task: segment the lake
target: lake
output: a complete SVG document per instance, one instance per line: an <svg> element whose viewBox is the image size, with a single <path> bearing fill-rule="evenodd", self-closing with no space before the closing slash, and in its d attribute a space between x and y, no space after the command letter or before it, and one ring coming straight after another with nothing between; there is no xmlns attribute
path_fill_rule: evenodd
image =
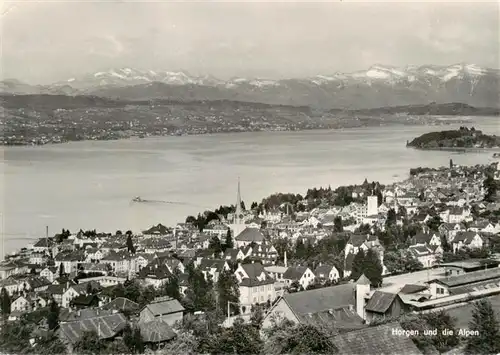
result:
<svg viewBox="0 0 500 355"><path fill-rule="evenodd" d="M242 133L104 141L77 142L58 145L34 147L4 147L4 158L1 165L1 205L2 228L6 252L11 252L45 235L46 225L51 236L63 228L76 231L82 228L110 232L130 229L138 232L158 223L169 225L185 220L186 216L217 207L222 204L234 204L236 199L237 178L241 176L241 194L247 206L275 192L291 192L304 194L309 187L332 186L360 183L365 179L389 183L406 178L410 168L419 166L436 167L448 165L451 157L455 163L468 165L493 162L492 152L458 153L443 151L421 151L405 148L406 141L426 132L459 126L454 124L445 128L424 126L397 126L315 131ZM499 118L470 118L470 125L490 134L500 134ZM150 200L170 201L176 203L134 203L130 201L136 196Z"/></svg>

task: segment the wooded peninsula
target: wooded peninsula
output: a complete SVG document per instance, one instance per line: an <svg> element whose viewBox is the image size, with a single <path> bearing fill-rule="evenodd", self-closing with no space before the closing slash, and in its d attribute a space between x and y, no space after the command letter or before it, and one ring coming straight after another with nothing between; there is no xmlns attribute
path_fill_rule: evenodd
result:
<svg viewBox="0 0 500 355"><path fill-rule="evenodd" d="M444 149L483 149L500 148L500 137L495 135L486 135L481 131L474 128L461 127L457 130L451 130L427 133L420 136L407 143L407 147L411 147L419 149L437 150Z"/></svg>

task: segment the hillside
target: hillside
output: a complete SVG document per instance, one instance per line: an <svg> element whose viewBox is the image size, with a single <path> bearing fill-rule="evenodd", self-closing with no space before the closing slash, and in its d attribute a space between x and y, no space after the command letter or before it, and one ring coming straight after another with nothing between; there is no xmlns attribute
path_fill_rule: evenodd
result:
<svg viewBox="0 0 500 355"><path fill-rule="evenodd" d="M406 145L412 147L420 149L435 149L478 148L482 149L491 148L500 148L500 137L493 135L487 135L473 127L469 129L466 127L461 127L457 130L452 130L426 133L414 139Z"/></svg>
<svg viewBox="0 0 500 355"><path fill-rule="evenodd" d="M274 105L225 100L205 101L148 100L132 101L89 96L39 95L2 95L0 101L4 114L0 120L3 126L2 145L43 144L82 140L105 140L135 137L257 131L287 131L313 129L330 129L401 124L409 125L413 124L426 125L434 124L438 121L432 116L371 114L369 110L363 113L340 110L323 110L304 106Z"/></svg>
<svg viewBox="0 0 500 355"><path fill-rule="evenodd" d="M441 104L458 102L477 107L500 107L500 71L471 64L460 63L447 66L426 65L420 66L395 67L377 64L365 70L349 73L336 73L304 78L271 79L255 78L234 78L227 80L221 80L210 76L196 77L183 72L140 70L133 68L117 68L106 71L88 74L49 85L28 85L15 80L8 80L1 82L0 88L3 93L20 94L44 94L89 95L126 100L143 100L166 99L179 101L220 100L241 101L277 105L310 106L322 109L341 109L358 110L397 106L426 105L430 102Z"/></svg>

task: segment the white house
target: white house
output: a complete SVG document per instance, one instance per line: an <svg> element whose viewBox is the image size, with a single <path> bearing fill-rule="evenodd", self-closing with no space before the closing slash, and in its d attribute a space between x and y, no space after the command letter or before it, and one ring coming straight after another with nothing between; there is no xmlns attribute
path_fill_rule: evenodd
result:
<svg viewBox="0 0 500 355"><path fill-rule="evenodd" d="M285 273L284 272L283 278L286 284L289 285L296 281L305 289L310 285L314 283L315 279L315 274L308 267L304 266L297 266L295 267L289 267Z"/></svg>
<svg viewBox="0 0 500 355"><path fill-rule="evenodd" d="M240 303L243 313L247 313L251 311L251 305L260 304L274 301L276 297L276 291L274 287L274 280L267 272L261 263L252 263L250 264L240 264L235 272L235 275L238 281L240 293Z"/></svg>
<svg viewBox="0 0 500 355"><path fill-rule="evenodd" d="M485 241L478 232L469 231L467 232L459 232L455 237L452 244L454 253L455 252L463 248L476 249L481 249L485 245Z"/></svg>
<svg viewBox="0 0 500 355"><path fill-rule="evenodd" d="M327 281L331 281L335 282L339 280L340 278L340 274L338 270L335 266L327 264L322 264L324 265L319 265L314 271L315 277L321 282Z"/></svg>

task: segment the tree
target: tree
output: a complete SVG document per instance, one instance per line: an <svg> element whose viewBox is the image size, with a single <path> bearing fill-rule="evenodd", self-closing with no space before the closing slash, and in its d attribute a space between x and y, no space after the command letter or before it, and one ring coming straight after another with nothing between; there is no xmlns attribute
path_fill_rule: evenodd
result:
<svg viewBox="0 0 500 355"><path fill-rule="evenodd" d="M450 159L449 164L449 168L452 169L453 167L454 166L453 161L454 160Z"/></svg>
<svg viewBox="0 0 500 355"><path fill-rule="evenodd" d="M439 215L436 215L427 221L427 225L431 231L438 231L439 226L443 223L442 220Z"/></svg>
<svg viewBox="0 0 500 355"><path fill-rule="evenodd" d="M0 304L2 313L6 318L11 312L11 300L9 295L6 289L4 288L2 288L0 295Z"/></svg>
<svg viewBox="0 0 500 355"><path fill-rule="evenodd" d="M361 276L362 272L363 274L364 264L365 254L363 249L360 249L356 255L354 257L352 264L351 273L350 278L356 280Z"/></svg>
<svg viewBox="0 0 500 355"><path fill-rule="evenodd" d="M144 353L144 344L143 339L140 332L140 329L137 327L132 328L128 322L123 331L123 339L124 343L128 349L132 353Z"/></svg>
<svg viewBox="0 0 500 355"><path fill-rule="evenodd" d="M369 249L366 254L363 261L363 272L368 279L370 280L371 284L375 287L379 287L382 283L382 275L383 269L377 252L372 249Z"/></svg>
<svg viewBox="0 0 500 355"><path fill-rule="evenodd" d="M47 322L49 329L50 330L54 330L59 324L59 319L60 309L57 303L54 299L52 299L50 305L49 309L49 313L47 315Z"/></svg>
<svg viewBox="0 0 500 355"><path fill-rule="evenodd" d="M211 283L206 280L202 272L198 269L195 269L191 262L186 268L188 275L188 287L186 291L186 296L184 300L184 307L191 311L201 311L205 312L213 310L215 305L213 293L209 291L212 287Z"/></svg>
<svg viewBox="0 0 500 355"><path fill-rule="evenodd" d="M239 300L240 293L239 290L238 282L234 274L229 271L224 270L219 276L217 283L217 291L218 295L219 309L227 309L228 305L232 314L236 314L236 315L240 313Z"/></svg>
<svg viewBox="0 0 500 355"><path fill-rule="evenodd" d="M212 252L217 254L221 253L223 249L222 244L218 236L213 236L210 240L209 244L209 248Z"/></svg>
<svg viewBox="0 0 500 355"><path fill-rule="evenodd" d="M128 234L127 237L126 246L127 244L127 249L131 254L135 254L136 250L134 245L133 242L132 238L132 234Z"/></svg>
<svg viewBox="0 0 500 355"><path fill-rule="evenodd" d="M496 182L491 174L487 174L487 176L483 183L483 188L484 188L486 192L484 198L485 201L490 202L494 202L495 200L498 187Z"/></svg>
<svg viewBox="0 0 500 355"><path fill-rule="evenodd" d="M59 277L62 278L65 274L65 270L64 265L61 261L59 268Z"/></svg>
<svg viewBox="0 0 500 355"><path fill-rule="evenodd" d="M472 313L472 319L469 326L470 331L478 331L478 336L469 336L467 339L466 353L471 354L495 354L500 353L500 326L494 310L490 302L486 299L483 299L475 303Z"/></svg>
<svg viewBox="0 0 500 355"><path fill-rule="evenodd" d="M240 206L243 211L245 211L246 210L244 201L241 201L241 202Z"/></svg>
<svg viewBox="0 0 500 355"><path fill-rule="evenodd" d="M88 331L84 332L77 342L74 344L73 349L75 353L82 354L101 354L106 350L106 346L105 342L100 339L96 331Z"/></svg>
<svg viewBox="0 0 500 355"><path fill-rule="evenodd" d="M285 320L279 324L276 324L268 331L269 337L265 345L263 353L272 355L277 354L334 354L339 352L337 348L330 338L330 334L314 325L299 324L297 325L287 320Z"/></svg>
<svg viewBox="0 0 500 355"><path fill-rule="evenodd" d="M343 224L342 217L340 216L336 216L334 219L334 232L343 232Z"/></svg>
<svg viewBox="0 0 500 355"><path fill-rule="evenodd" d="M181 301L182 298L180 292L179 278L179 274L178 270L175 270L175 271L165 284L164 287L165 294L168 296L178 300Z"/></svg>
<svg viewBox="0 0 500 355"><path fill-rule="evenodd" d="M260 329L263 323L264 317L264 315L263 310L261 305L256 305L252 307L252 314L250 320L251 324L255 327L259 329Z"/></svg>
<svg viewBox="0 0 500 355"><path fill-rule="evenodd" d="M300 260L305 258L306 256L306 248L302 239L303 238L299 238L296 242L295 251L295 258Z"/></svg>
<svg viewBox="0 0 500 355"><path fill-rule="evenodd" d="M231 230L228 228L226 235L225 243L225 247L226 249L230 249L234 247L234 242L233 242Z"/></svg>
<svg viewBox="0 0 500 355"><path fill-rule="evenodd" d="M395 210L392 208L388 210L386 222L386 227L390 227L394 225L396 225L397 220L397 216Z"/></svg>

